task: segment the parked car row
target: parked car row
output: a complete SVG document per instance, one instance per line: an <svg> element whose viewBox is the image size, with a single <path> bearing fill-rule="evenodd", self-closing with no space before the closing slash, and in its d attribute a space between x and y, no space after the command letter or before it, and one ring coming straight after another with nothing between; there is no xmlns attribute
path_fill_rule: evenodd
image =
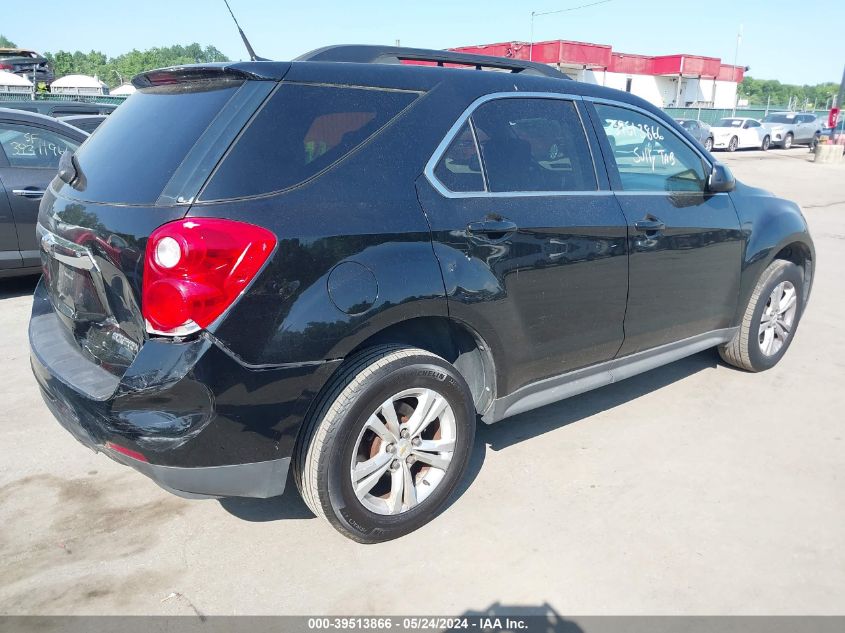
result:
<svg viewBox="0 0 845 633"><path fill-rule="evenodd" d="M60 158L66 150L74 150L88 137L88 133L53 117L17 109L0 108L0 278L38 273L42 270L36 228L39 205L50 182L57 173Z"/></svg>
<svg viewBox="0 0 845 633"><path fill-rule="evenodd" d="M693 119L677 119L678 123L685 129L709 151L713 149L724 149L731 152L748 148L767 150L771 147L789 149L795 144L806 144L812 149L819 140L822 130L822 122L812 113L777 112L768 114L761 120L748 117L728 117L720 119L715 125L711 126Z"/></svg>
<svg viewBox="0 0 845 633"><path fill-rule="evenodd" d="M107 117L117 106L112 104L54 101L9 101L0 101L0 278L36 274L41 270L35 227L39 204L50 182L57 172L60 159L65 150L75 150Z"/></svg>

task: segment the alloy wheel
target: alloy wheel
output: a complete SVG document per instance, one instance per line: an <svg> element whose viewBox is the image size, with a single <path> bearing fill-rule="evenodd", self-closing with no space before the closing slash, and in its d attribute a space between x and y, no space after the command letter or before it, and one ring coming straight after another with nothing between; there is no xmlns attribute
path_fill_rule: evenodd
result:
<svg viewBox="0 0 845 633"><path fill-rule="evenodd" d="M794 325L797 308L797 296L795 287L790 281L783 281L774 288L768 299L761 318L758 333L758 341L762 353L767 356L774 356L781 350L791 334Z"/></svg>
<svg viewBox="0 0 845 633"><path fill-rule="evenodd" d="M353 452L350 474L355 494L364 507L377 514L396 515L409 511L427 498L443 480L451 461L456 439L456 424L454 411L444 396L429 388L417 388L402 391L388 398L370 416L358 436Z"/></svg>

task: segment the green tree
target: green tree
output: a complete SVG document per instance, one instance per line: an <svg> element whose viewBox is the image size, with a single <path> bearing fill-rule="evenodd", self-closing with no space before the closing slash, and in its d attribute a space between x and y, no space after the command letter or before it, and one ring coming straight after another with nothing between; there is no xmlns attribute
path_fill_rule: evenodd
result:
<svg viewBox="0 0 845 633"><path fill-rule="evenodd" d="M760 106L768 103L772 106L779 107L786 107L791 101L794 107L803 108L824 108L831 98L838 91L838 86L834 83L830 82L814 85L801 85L783 84L776 80L759 80L747 75L739 87L740 98L748 99L750 105Z"/></svg>
<svg viewBox="0 0 845 633"><path fill-rule="evenodd" d="M157 47L142 51L136 49L109 59L103 52L93 51L86 53L79 51L72 52L60 50L55 53L45 52L44 56L49 60L57 77L73 74L95 75L102 81L113 87L130 80L136 74L156 68L176 65L225 61L229 61L227 57L215 47L210 45L204 47L196 42L185 46L177 45L166 47Z"/></svg>
<svg viewBox="0 0 845 633"><path fill-rule="evenodd" d="M17 45L5 36L0 33L0 48L17 48Z"/></svg>

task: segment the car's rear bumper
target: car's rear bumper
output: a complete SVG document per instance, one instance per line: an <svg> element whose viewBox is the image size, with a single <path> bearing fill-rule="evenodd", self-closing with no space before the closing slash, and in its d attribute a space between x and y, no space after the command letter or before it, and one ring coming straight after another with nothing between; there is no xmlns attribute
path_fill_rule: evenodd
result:
<svg viewBox="0 0 845 633"><path fill-rule="evenodd" d="M48 407L61 424L83 444L141 472L174 493L186 496L221 496L272 497L283 493L286 476L299 428L309 405L337 363L317 363L299 366L256 368L245 366L208 335L186 342L147 340L131 364L120 376L97 364L84 353L54 313L42 281L36 290L29 331L32 369Z"/></svg>
<svg viewBox="0 0 845 633"><path fill-rule="evenodd" d="M101 450L116 461L129 466L150 478L164 489L179 496L190 498L246 497L267 498L283 494L291 457L260 462L206 467L181 467L157 465L127 456L107 446Z"/></svg>

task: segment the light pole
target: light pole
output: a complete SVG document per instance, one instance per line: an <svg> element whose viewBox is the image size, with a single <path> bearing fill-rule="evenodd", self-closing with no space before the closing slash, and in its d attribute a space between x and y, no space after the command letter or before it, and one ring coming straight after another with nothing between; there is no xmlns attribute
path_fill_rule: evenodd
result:
<svg viewBox="0 0 845 633"><path fill-rule="evenodd" d="M732 72L732 76L736 82L736 94L734 104L731 117L736 115L736 108L739 97L739 81L736 81L736 68L738 59L738 55L741 43L743 30L743 24L740 24L736 43L734 60Z"/></svg>
<svg viewBox="0 0 845 633"><path fill-rule="evenodd" d="M533 56L534 34L534 19L538 12L533 11L531 12L530 27L530 32L529 55L529 61L533 61Z"/></svg>

